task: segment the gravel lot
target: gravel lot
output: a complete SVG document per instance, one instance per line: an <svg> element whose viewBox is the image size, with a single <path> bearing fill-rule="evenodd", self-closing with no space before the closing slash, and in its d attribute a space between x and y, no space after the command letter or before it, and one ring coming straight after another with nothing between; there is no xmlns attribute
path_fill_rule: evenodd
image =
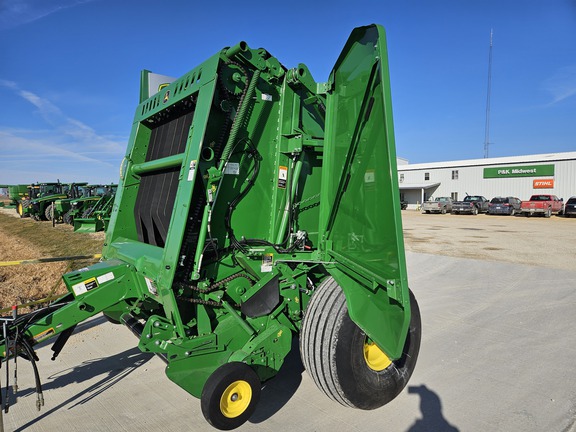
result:
<svg viewBox="0 0 576 432"><path fill-rule="evenodd" d="M404 210L402 214L406 248L408 251L457 257L525 264L564 270L576 270L576 218L568 218L556 216L549 218L535 217L488 215L483 214L479 215L425 214L412 210Z"/></svg>

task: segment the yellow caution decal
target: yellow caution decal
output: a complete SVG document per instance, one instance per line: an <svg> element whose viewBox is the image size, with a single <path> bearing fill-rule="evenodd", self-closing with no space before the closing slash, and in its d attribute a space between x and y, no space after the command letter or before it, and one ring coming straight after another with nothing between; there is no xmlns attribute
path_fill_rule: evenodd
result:
<svg viewBox="0 0 576 432"><path fill-rule="evenodd" d="M55 332L54 328L50 328L46 330L34 336L33 335L33 340L37 343L49 338L53 335L55 334Z"/></svg>
<svg viewBox="0 0 576 432"><path fill-rule="evenodd" d="M99 285L97 280L94 276L80 283L76 284L72 286L72 289L76 297L82 294L86 293L90 290L97 288Z"/></svg>

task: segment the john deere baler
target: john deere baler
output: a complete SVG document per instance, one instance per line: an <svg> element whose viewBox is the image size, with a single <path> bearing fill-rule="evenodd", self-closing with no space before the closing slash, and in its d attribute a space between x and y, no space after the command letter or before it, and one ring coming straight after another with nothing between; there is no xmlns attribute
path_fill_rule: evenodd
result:
<svg viewBox="0 0 576 432"><path fill-rule="evenodd" d="M168 378L199 399L205 417L214 427L225 430L240 426L253 414L263 382L275 376L298 336L303 365L321 390L338 403L362 409L374 409L394 399L405 386L415 366L420 343L420 319L417 304L408 287L401 222L385 35L382 27L374 25L354 29L326 82L316 82L304 63L288 69L264 49L251 49L244 41L224 49L173 82L143 71L140 103L137 108L100 263L62 276L70 293L35 314L8 319L0 354L6 359L19 353L34 362L33 345L56 336L55 356L78 323L102 312L112 321L128 326L138 337L141 351L159 354L165 361Z"/></svg>

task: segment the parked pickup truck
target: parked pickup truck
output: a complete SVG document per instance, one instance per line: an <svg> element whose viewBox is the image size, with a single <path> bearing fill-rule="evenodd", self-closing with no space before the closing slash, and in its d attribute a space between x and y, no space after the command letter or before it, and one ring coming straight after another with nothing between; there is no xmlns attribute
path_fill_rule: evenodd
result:
<svg viewBox="0 0 576 432"><path fill-rule="evenodd" d="M452 210L452 199L449 197L439 197L433 200L425 201L422 206L422 213L439 213L444 214L448 212L449 214Z"/></svg>
<svg viewBox="0 0 576 432"><path fill-rule="evenodd" d="M452 214L466 213L470 213L474 215L488 211L489 201L483 196L467 195L463 201L456 201L452 203Z"/></svg>
<svg viewBox="0 0 576 432"><path fill-rule="evenodd" d="M555 195L539 194L536 195L532 195L529 201L522 201L520 211L526 216L530 216L535 214L542 215L549 218L553 214L562 214L564 209L564 202Z"/></svg>

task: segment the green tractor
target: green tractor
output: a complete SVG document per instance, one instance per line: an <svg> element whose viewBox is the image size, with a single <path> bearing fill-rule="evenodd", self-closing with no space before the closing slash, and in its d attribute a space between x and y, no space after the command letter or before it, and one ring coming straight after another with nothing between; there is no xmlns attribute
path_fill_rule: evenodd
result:
<svg viewBox="0 0 576 432"><path fill-rule="evenodd" d="M110 220L110 217L116 193L117 185L112 184L106 187L105 193L101 195L97 202L91 206L83 206L81 217L73 216L74 231L81 232L97 232L106 230Z"/></svg>
<svg viewBox="0 0 576 432"><path fill-rule="evenodd" d="M110 186L101 185L74 184L69 190L67 199L59 199L53 202L52 219L54 223L59 222L72 225L74 224L74 219L81 217L84 211L92 207L105 195L109 193Z"/></svg>
<svg viewBox="0 0 576 432"><path fill-rule="evenodd" d="M39 220L47 220L55 222L62 218L63 214L57 214L57 210L55 204L56 201L64 200L66 201L72 199L79 199L84 196L84 194L88 193L86 189L88 182L82 182L80 183L75 183L63 184L61 194L43 197L43 198L36 201L40 208L39 213L44 216ZM63 203L60 209L64 209L68 205Z"/></svg>
<svg viewBox="0 0 576 432"><path fill-rule="evenodd" d="M101 312L112 321L128 326L137 337L140 351L158 354L165 362L168 378L198 399L207 422L223 431L241 426L254 412L263 383L277 374L297 337L303 365L322 392L339 404L364 410L375 409L391 401L404 389L415 367L420 345L421 323L417 302L408 286L400 209L385 35L381 26L373 25L354 29L326 82L315 82L304 63L288 70L265 49L251 49L244 41L222 50L174 82L158 82L155 75L144 70L141 92L100 263L62 276L70 292L41 311L7 320L5 338L0 340L0 355L6 359L20 353L35 363L34 345L57 336L53 349L56 357L77 324Z"/></svg>
<svg viewBox="0 0 576 432"><path fill-rule="evenodd" d="M40 208L43 204L34 203L39 200L42 202L43 198L55 195L61 195L62 191L62 185L59 181L54 183L38 183L27 186L29 193L20 200L16 208L17 213L19 214L21 218L26 217L31 217L40 221Z"/></svg>
<svg viewBox="0 0 576 432"><path fill-rule="evenodd" d="M90 192L91 192L86 183L67 184L66 191L66 197L56 199L49 204L47 206L44 213L47 220L52 220L54 223L59 222L64 222L67 217L67 212L70 210L72 201L90 197Z"/></svg>

